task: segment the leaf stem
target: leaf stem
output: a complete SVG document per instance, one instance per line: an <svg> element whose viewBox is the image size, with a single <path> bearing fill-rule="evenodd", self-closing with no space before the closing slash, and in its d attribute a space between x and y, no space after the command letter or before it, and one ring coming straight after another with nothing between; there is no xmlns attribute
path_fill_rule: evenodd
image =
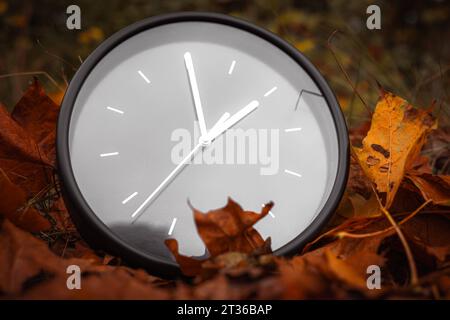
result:
<svg viewBox="0 0 450 320"><path fill-rule="evenodd" d="M405 254L406 254L411 274L411 284L415 286L418 284L418 276L417 269L411 250L409 245L403 233L396 222L388 211L383 205L373 185L372 184L372 188L375 194L377 201L379 204L380 208L397 233L402 244L405 250Z"/></svg>
<svg viewBox="0 0 450 320"><path fill-rule="evenodd" d="M369 233L359 234L351 233L344 231L338 232L337 235L339 237L360 238L363 238L375 236L383 234L391 231L394 230L394 226L392 226L385 229ZM405 218L398 223L399 226L405 223L411 219L416 215L427 205L431 202L431 199L429 199L420 206L413 212Z"/></svg>

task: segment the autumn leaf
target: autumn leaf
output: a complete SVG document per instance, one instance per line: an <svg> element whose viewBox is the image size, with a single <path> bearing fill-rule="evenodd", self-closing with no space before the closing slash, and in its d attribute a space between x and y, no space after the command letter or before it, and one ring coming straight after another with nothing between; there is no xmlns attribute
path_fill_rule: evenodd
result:
<svg viewBox="0 0 450 320"><path fill-rule="evenodd" d="M0 104L0 160L2 161L6 160L18 162L18 161L29 162L40 164L50 164L49 160L44 153L40 151L36 141L30 136L28 132L24 129L13 119L4 106Z"/></svg>
<svg viewBox="0 0 450 320"><path fill-rule="evenodd" d="M203 241L210 255L210 258L214 258L222 254L229 252L238 252L248 254L260 251L267 254L271 249L266 247L268 242L263 239L253 225L266 216L273 206L272 202L265 205L260 214L249 211L244 211L241 206L230 198L226 206L222 208L203 213L192 207L195 222L199 235ZM169 239L164 242L174 256L184 274L190 276L201 274L205 265L205 261L191 257L187 257L179 254L178 243L175 239Z"/></svg>
<svg viewBox="0 0 450 320"><path fill-rule="evenodd" d="M415 251L420 264L422 264L422 269L445 269L445 268L450 260L450 219L444 215L432 214L425 215L419 216L404 226L405 235L407 236Z"/></svg>
<svg viewBox="0 0 450 320"><path fill-rule="evenodd" d="M425 200L431 200L435 204L447 206L450 206L450 176L438 175L433 175L428 173L418 174L411 173L406 176L418 189L421 194Z"/></svg>
<svg viewBox="0 0 450 320"><path fill-rule="evenodd" d="M35 80L15 107L12 115L7 112L6 108L0 105L0 167L14 184L24 190L28 196L34 196L41 192L51 184L55 159L55 135L57 116L59 108L47 97L39 83Z"/></svg>
<svg viewBox="0 0 450 320"><path fill-rule="evenodd" d="M17 228L6 219L0 226L0 280L0 291L3 297L14 298L20 296L26 299L133 299L141 298L154 299L170 299L170 292L158 288L156 284L157 278L150 276L142 270L135 270L125 267L114 267L95 264L86 259L63 259L53 254L48 248L46 243ZM78 265L82 271L82 290L68 290L66 284L68 275L66 271L69 265Z"/></svg>
<svg viewBox="0 0 450 320"><path fill-rule="evenodd" d="M34 208L27 203L27 198L25 192L11 182L3 170L0 169L0 193L1 197L0 206L0 215L1 215L9 219L18 226L31 232L37 232L47 230L51 227L50 222L45 218Z"/></svg>
<svg viewBox="0 0 450 320"><path fill-rule="evenodd" d="M385 207L389 208L392 203L405 174L408 170L420 152L428 134L436 127L436 123L433 118L427 111L416 109L405 100L390 93L384 93L377 105L373 117L371 127L367 135L364 139L362 148L353 148L361 166L369 179L375 183L377 190L381 193L386 193L386 200Z"/></svg>
<svg viewBox="0 0 450 320"><path fill-rule="evenodd" d="M250 253L258 248L263 246L265 242L253 226L256 223L267 215L273 206L273 203L269 203L264 206L261 213L257 213L249 211L244 211L241 206L230 198L226 206L220 209L203 213L193 208L195 222L199 235L205 244L208 251L212 256L216 256L222 253L235 251L238 252Z"/></svg>
<svg viewBox="0 0 450 320"><path fill-rule="evenodd" d="M383 267L385 263L385 258L378 252L382 242L387 235L363 239L340 239L324 246L318 249L290 259L281 258L277 259L280 280L284 289L284 293L283 298L288 299L344 298L348 298L352 291L358 290L361 294L369 297L373 297L381 293L380 292L368 290L366 285L367 273L367 266L373 264Z"/></svg>
<svg viewBox="0 0 450 320"><path fill-rule="evenodd" d="M56 126L59 110L59 106L54 103L52 99L45 94L44 90L36 78L16 105L11 115L14 120L29 134L38 145L40 150L51 162L53 165L55 162L55 148Z"/></svg>
<svg viewBox="0 0 450 320"><path fill-rule="evenodd" d="M194 276L198 275L202 273L202 265L204 261L202 260L191 257L189 257L179 254L179 246L177 240L173 239L168 239L164 241L166 245L173 255L178 263L183 274L187 276Z"/></svg>

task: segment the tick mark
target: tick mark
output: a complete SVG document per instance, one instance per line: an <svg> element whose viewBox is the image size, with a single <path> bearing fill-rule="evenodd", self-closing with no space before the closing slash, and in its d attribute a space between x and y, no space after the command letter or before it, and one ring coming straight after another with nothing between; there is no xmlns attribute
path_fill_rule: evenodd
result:
<svg viewBox="0 0 450 320"><path fill-rule="evenodd" d="M274 87L268 91L264 94L264 97L267 97L275 91L277 90L277 87L276 86Z"/></svg>
<svg viewBox="0 0 450 320"><path fill-rule="evenodd" d="M124 111L111 107L107 107L105 108L109 110L120 114L124 114Z"/></svg>
<svg viewBox="0 0 450 320"><path fill-rule="evenodd" d="M172 235L172 233L174 229L175 225L177 221L177 218L174 218L170 227L169 232L168 230L168 235Z"/></svg>
<svg viewBox="0 0 450 320"><path fill-rule="evenodd" d="M288 132L297 132L302 130L303 129L299 127L297 128L292 128L286 129L283 131Z"/></svg>
<svg viewBox="0 0 450 320"><path fill-rule="evenodd" d="M121 204L125 204L135 197L137 194L138 196L138 192L135 192L133 193L121 202L123 203Z"/></svg>
<svg viewBox="0 0 450 320"><path fill-rule="evenodd" d="M237 61L233 60L230 66L228 73L230 75L232 74L235 66L236 62Z"/></svg>
<svg viewBox="0 0 450 320"><path fill-rule="evenodd" d="M269 212L268 212L271 217L274 218L275 218L275 216L270 209ZM262 204L263 209L265 206L265 204Z"/></svg>
<svg viewBox="0 0 450 320"><path fill-rule="evenodd" d="M302 177L302 175L298 173L285 169L284 172L288 174L290 174L296 176L300 178Z"/></svg>
<svg viewBox="0 0 450 320"><path fill-rule="evenodd" d="M150 84L150 80L145 76L141 70L138 70L139 75L149 84Z"/></svg>
<svg viewBox="0 0 450 320"><path fill-rule="evenodd" d="M100 157L106 157L119 155L119 152L112 152L110 153L106 153L100 154Z"/></svg>

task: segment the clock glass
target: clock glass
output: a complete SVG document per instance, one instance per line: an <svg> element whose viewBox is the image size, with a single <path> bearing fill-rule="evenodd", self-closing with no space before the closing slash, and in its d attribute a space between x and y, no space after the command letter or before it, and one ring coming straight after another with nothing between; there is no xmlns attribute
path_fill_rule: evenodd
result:
<svg viewBox="0 0 450 320"><path fill-rule="evenodd" d="M236 19L214 14L174 14L144 21L123 30L106 41L88 58L72 81L63 103L58 129L58 157L65 192L76 222L82 234L105 249L122 255L150 269L161 268L176 270L176 263L164 244L164 239L173 238L179 240L180 252L185 255L200 256L205 255L205 247L197 233L190 205L204 212L224 206L229 196L247 210L259 212L264 204L272 200L275 204L269 215L255 226L263 238L271 237L273 250L281 254L290 253L303 244L323 225L338 202L346 180L348 156L345 125L337 103L325 81L306 59L282 40L266 31Z"/></svg>

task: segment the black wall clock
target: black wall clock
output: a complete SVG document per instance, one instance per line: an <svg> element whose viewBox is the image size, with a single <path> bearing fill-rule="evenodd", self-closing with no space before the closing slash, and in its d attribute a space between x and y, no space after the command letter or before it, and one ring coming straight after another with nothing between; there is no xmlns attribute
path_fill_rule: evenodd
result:
<svg viewBox="0 0 450 320"><path fill-rule="evenodd" d="M327 221L341 198L346 182L348 166L348 144L346 126L337 101L322 76L304 56L277 36L252 24L224 15L205 13L178 13L151 18L129 26L110 37L88 57L72 80L63 101L58 125L57 153L64 193L71 214L79 230L89 243L121 257L158 275L171 276L178 273L177 264L164 245L164 240L172 237L179 241L182 255L202 256L206 249L197 234L189 204L203 211L224 206L229 195L247 210L259 211L264 203L274 201L275 205L269 216L258 223L256 228L264 238L270 236L276 255L295 254Z"/></svg>

